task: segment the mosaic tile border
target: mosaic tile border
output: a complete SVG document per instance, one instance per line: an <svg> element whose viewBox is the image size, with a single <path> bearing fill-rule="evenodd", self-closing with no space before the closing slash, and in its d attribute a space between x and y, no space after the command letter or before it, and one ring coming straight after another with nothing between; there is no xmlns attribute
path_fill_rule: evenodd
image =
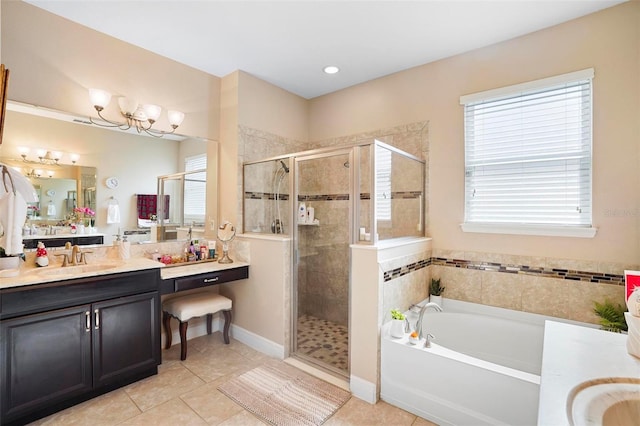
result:
<svg viewBox="0 0 640 426"><path fill-rule="evenodd" d="M250 192L244 192L244 199L250 199L261 200L259 199L268 200L276 200L276 193ZM278 194L278 200L284 201L289 199L289 194Z"/></svg>
<svg viewBox="0 0 640 426"><path fill-rule="evenodd" d="M581 271L557 268L548 268L532 267L525 265L513 265L490 262L451 259L436 257L429 258L384 272L384 283L422 268L432 265L452 267L466 269L479 270L515 274L520 274L577 281L581 281L604 284L620 285L624 285L624 275L603 273L587 271Z"/></svg>
<svg viewBox="0 0 640 426"><path fill-rule="evenodd" d="M345 200L349 200L350 198L349 194L320 194L316 195L298 195L298 201L324 201ZM397 191L391 193L391 199L417 199L422 195L422 191ZM248 191L244 193L244 199L269 200L275 200L275 194L266 192L250 192ZM369 193L360 193L360 200L371 200L371 194ZM289 200L289 194L279 194L278 199L281 200Z"/></svg>

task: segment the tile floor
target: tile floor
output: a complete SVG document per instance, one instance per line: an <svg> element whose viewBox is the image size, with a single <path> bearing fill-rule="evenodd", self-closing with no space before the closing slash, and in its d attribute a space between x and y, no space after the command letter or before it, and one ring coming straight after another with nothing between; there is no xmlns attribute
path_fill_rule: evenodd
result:
<svg viewBox="0 0 640 426"><path fill-rule="evenodd" d="M306 355L318 360L345 372L349 372L348 357L348 332L347 327L332 322L327 320L321 319L308 315L303 315L298 318L297 331L297 349L298 353Z"/></svg>
<svg viewBox="0 0 640 426"><path fill-rule="evenodd" d="M261 421L217 390L217 386L232 377L237 376L266 362L282 362L256 351L233 339L229 345L223 345L221 334L217 332L211 335L189 340L189 352L186 361L179 361L179 344L163 352L163 363L159 368L159 374L114 391L32 423L32 425L145 425L226 425L264 425ZM363 425L384 425L433 426L430 422L381 401L372 405L353 397L324 424L330 426Z"/></svg>

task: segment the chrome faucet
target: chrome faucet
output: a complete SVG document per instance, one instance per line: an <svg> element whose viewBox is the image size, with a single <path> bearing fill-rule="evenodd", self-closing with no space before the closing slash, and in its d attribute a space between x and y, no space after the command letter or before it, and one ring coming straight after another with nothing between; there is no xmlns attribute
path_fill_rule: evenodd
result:
<svg viewBox="0 0 640 426"><path fill-rule="evenodd" d="M444 310L439 305L435 303L429 302L424 305L420 310L418 319L416 323L416 330L418 334L419 339L423 338L423 331L422 327L423 319L424 314L428 308L432 308L439 312L441 312Z"/></svg>

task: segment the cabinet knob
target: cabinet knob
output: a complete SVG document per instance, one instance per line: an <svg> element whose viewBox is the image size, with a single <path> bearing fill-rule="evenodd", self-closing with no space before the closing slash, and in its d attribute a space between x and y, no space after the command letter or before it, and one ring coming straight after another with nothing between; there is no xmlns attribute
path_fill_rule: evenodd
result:
<svg viewBox="0 0 640 426"><path fill-rule="evenodd" d="M99 329L100 325L99 309L95 309L94 311L94 315L95 329Z"/></svg>
<svg viewBox="0 0 640 426"><path fill-rule="evenodd" d="M91 315L90 311L86 311L85 314L85 331L88 332L91 330Z"/></svg>

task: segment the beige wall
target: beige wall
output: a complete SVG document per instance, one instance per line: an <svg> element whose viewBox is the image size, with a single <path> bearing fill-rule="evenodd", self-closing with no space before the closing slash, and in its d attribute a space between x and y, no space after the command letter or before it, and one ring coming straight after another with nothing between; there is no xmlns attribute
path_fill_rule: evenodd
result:
<svg viewBox="0 0 640 426"><path fill-rule="evenodd" d="M88 97L88 89L94 87L105 89L116 95L132 97L142 102L159 104L165 109L156 126L162 129L169 129L165 113L167 108L181 110L187 115L178 132L184 134L218 140L219 130L220 78L189 67L82 26L25 3L17 1L2 1L2 62L11 70L11 78L8 90L9 99L86 116L95 114ZM105 115L113 119L119 119L114 97L111 105L105 109Z"/></svg>
<svg viewBox="0 0 640 426"><path fill-rule="evenodd" d="M640 258L640 3L632 2L512 40L395 74L310 100L310 140L321 140L416 121L429 120L430 158L430 210L429 225L434 248L515 254L605 261L638 264ZM594 208L593 221L599 232L594 239L536 237L463 233L458 225L463 221L464 186L463 112L458 100L461 95L578 70L595 67L594 92L594 171L593 178Z"/></svg>

